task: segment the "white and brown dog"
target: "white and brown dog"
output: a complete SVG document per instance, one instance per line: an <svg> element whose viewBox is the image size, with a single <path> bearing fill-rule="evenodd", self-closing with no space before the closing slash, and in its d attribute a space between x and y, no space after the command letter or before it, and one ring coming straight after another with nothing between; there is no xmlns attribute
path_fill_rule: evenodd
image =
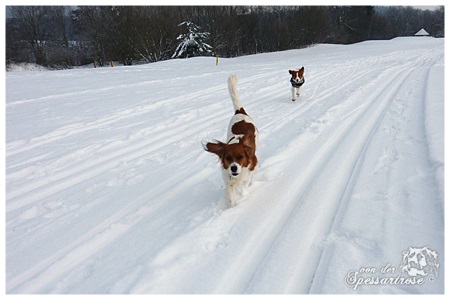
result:
<svg viewBox="0 0 450 300"><path fill-rule="evenodd" d="M237 75L231 75L228 80L228 85L230 96L231 96L235 112L229 123L227 135L227 142L225 143L219 141L209 142L203 145L204 149L209 152L216 154L219 158L222 166L222 173L226 188L226 192L228 203L230 207L235 206L239 197L245 195L251 180L252 174L256 167L258 162L256 155L256 149L258 142L258 131L253 121L247 114L242 105L237 92Z"/></svg>
<svg viewBox="0 0 450 300"><path fill-rule="evenodd" d="M295 94L295 90L297 90L296 94L298 98L300 95L300 90L305 81L304 74L304 67L301 67L303 68L293 70L289 70L289 74L291 74L291 79L290 79L292 95L292 101L296 101Z"/></svg>

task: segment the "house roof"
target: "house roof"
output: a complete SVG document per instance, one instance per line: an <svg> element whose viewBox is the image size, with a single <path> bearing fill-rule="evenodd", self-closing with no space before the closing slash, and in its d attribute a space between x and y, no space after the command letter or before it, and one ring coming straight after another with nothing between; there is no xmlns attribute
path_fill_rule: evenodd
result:
<svg viewBox="0 0 450 300"><path fill-rule="evenodd" d="M429 34L426 30L422 28L422 29L418 31L415 35L416 36L428 36Z"/></svg>

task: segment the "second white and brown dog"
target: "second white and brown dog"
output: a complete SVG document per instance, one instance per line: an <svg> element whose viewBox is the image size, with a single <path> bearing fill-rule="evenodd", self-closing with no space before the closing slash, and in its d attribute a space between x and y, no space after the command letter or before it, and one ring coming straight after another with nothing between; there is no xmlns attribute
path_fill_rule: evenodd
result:
<svg viewBox="0 0 450 300"><path fill-rule="evenodd" d="M300 90L305 81L304 74L304 67L303 67L299 69L297 69L289 70L289 74L291 74L291 80L290 78L292 97L292 101L296 101L295 95L295 91L297 91L296 94L298 98L300 95Z"/></svg>
<svg viewBox="0 0 450 300"><path fill-rule="evenodd" d="M258 131L253 121L247 114L243 107L237 92L237 75L231 75L228 80L228 85L230 96L231 96L235 112L230 121L227 133L227 142L222 142L218 141L205 143L203 146L206 151L216 154L219 158L222 166L222 174L226 187L226 194L229 206L235 206L239 198L247 194L247 189L251 181L252 173L255 169L258 163L256 153L256 149L258 142Z"/></svg>

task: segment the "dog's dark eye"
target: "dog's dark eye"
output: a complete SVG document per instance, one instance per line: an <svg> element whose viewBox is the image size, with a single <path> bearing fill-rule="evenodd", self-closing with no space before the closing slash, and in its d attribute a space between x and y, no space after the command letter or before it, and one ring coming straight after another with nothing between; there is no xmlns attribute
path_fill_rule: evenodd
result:
<svg viewBox="0 0 450 300"><path fill-rule="evenodd" d="M244 156L240 155L235 158L239 161L243 159L243 157Z"/></svg>
<svg viewBox="0 0 450 300"><path fill-rule="evenodd" d="M225 159L229 162L231 162L233 160L231 156L226 156Z"/></svg>

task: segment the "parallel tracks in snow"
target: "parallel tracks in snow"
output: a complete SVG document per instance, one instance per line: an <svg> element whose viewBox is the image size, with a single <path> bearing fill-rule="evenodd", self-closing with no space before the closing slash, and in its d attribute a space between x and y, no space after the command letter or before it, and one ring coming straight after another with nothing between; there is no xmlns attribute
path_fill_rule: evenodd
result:
<svg viewBox="0 0 450 300"><path fill-rule="evenodd" d="M291 183L284 195L279 195L278 201L285 203L284 209L270 220L270 234L266 236L259 236L253 245L259 244L260 253L252 252L251 257L241 260L255 271L250 278L240 278L240 283L234 288L238 290L243 288L243 281L249 285L239 292L307 293L322 255L323 247L322 243L330 231L336 219L345 207L354 185L373 135L380 129L380 125L403 83L414 71L406 67L391 73L385 82L377 87L377 92L365 98L361 104L332 128L331 126L321 134L326 138L318 137L318 141L308 145L308 152L313 152L308 164L298 166L300 175L290 174L286 176ZM276 291L265 291L265 278L275 277L286 285ZM277 256L283 256L284 261L290 254L292 263L287 271L284 266L277 266ZM229 279L226 275L224 283L237 276L230 271ZM226 291L231 287L221 286L217 291ZM341 178L334 177L335 173L340 174ZM298 156L305 154L299 151ZM246 269L241 263L240 268ZM353 99L353 104L358 102Z"/></svg>
<svg viewBox="0 0 450 300"><path fill-rule="evenodd" d="M198 213L179 196L213 175L220 181L219 170L208 168L202 170L186 168L177 170L163 181L153 185L94 226L47 257L24 271L8 277L7 290L14 292L50 292L54 283L68 277L76 268L115 243L139 224L146 223L149 229L157 231L165 216L175 222L191 208L193 223L185 228L174 228L169 237L161 237L160 244L145 253L145 249L138 253L149 260L148 265L135 267L140 275L128 286L130 292L180 292L176 286L164 291L165 276L173 276L177 279L195 280L195 275L204 276L204 270L191 268L218 259L207 250L217 248L215 255L224 260L221 277L203 290L191 292L240 293L307 293L319 267L324 249L323 241L343 215L362 166L373 135L377 132L400 87L416 71L411 64L386 70L371 68L354 71L342 84L320 89L322 73L307 78L310 91L302 94L310 100L290 104L288 87L280 84L253 94L248 93L254 81L277 82L273 78L278 72L260 74L241 79L238 88L247 111L256 120L264 142L258 151L261 161L249 199L236 208L222 213L210 208ZM117 166L117 162L138 160L155 154L179 140L181 119L111 146L104 156L89 158L69 169L63 169L44 178L38 178L25 187L7 191L7 228L13 231L29 221L16 217L29 207L42 205L50 197L102 175ZM159 108L179 106L178 113L184 114L183 102L187 99L205 99L212 94L221 96L224 103L212 102L210 107L226 107L227 111L210 109L210 113L189 120L189 126L183 126L182 136L191 142L196 139L201 157L210 157L201 150L199 137L206 138L205 130L212 124L217 128L225 128L232 110L225 83L162 101L156 106L139 105L87 124L75 124L36 138L23 145L14 142L7 146L6 159L18 158L41 147L139 116L143 116ZM43 227L60 223L50 219L37 226L10 235L7 242L12 244L33 236ZM153 268L162 264L168 267L187 266L179 272L167 275ZM178 158L179 163L199 162L197 154L187 153ZM281 282L278 291L264 285L275 279ZM226 244L229 236L238 237L242 243ZM20 162L9 164L11 174L22 166ZM293 262L289 266L277 264L280 257ZM279 148L264 146L273 143L281 143ZM360 89L353 89L355 81L361 83ZM340 76L339 71L335 70L334 76ZM85 213L89 208L83 207Z"/></svg>

